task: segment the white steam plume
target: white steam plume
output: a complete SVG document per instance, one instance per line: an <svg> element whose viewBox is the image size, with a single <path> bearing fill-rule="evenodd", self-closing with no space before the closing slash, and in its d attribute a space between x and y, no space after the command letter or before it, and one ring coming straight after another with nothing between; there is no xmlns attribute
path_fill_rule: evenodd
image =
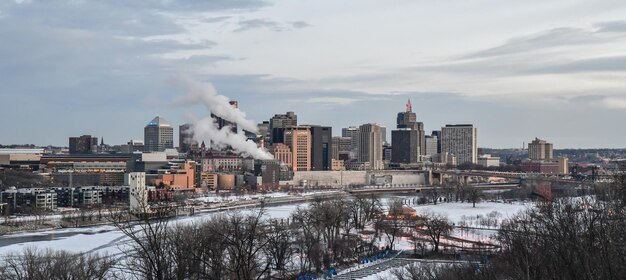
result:
<svg viewBox="0 0 626 280"><path fill-rule="evenodd" d="M239 133L233 132L230 126L226 126L220 129L213 118L209 117L192 120L190 127L190 132L197 143L204 143L212 148L222 149L231 148L237 153L252 157L256 159L273 159L272 155L266 151L258 147L255 142L248 140L244 134L243 130L256 133L257 129L256 125L253 121L246 119L245 113L231 106L227 97L222 95L218 95L212 85L202 85L187 78L183 78L176 80L189 91L189 95L176 101L177 105L189 106L196 105L200 102L212 113L233 123L237 123Z"/></svg>
<svg viewBox="0 0 626 280"><path fill-rule="evenodd" d="M203 141L211 147L220 149L231 148L238 153L258 159L273 159L272 155L258 147L255 142L248 140L247 139L243 132L236 133L232 132L231 128L227 126L219 129L214 119L210 117L206 117L206 118L194 121L189 128L193 131L194 138L198 143L202 143Z"/></svg>
<svg viewBox="0 0 626 280"><path fill-rule="evenodd" d="M230 99L228 97L218 94L214 87L210 84L201 84L186 77L181 77L175 80L186 89L189 95L175 101L177 105L194 105L201 103L212 113L226 120L237 124L238 128L254 133L258 133L257 126L253 121L246 119L246 114L237 108L233 108L229 103Z"/></svg>

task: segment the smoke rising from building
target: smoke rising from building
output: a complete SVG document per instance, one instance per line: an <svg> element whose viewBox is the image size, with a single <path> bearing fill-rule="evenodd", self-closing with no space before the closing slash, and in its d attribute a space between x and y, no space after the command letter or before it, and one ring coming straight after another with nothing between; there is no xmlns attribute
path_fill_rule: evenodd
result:
<svg viewBox="0 0 626 280"><path fill-rule="evenodd" d="M237 108L233 108L231 104L229 103L230 99L223 95L219 95L215 89L211 84L201 84L185 77L181 77L175 81L183 86L189 94L175 102L179 105L191 105L202 104L212 113L226 120L237 124L239 128L253 133L257 133L257 128L256 123L246 118L246 114Z"/></svg>
<svg viewBox="0 0 626 280"><path fill-rule="evenodd" d="M231 127L226 126L220 129L214 118L208 117L198 119L194 119L190 124L190 134L193 135L193 139L199 143L204 142L209 148L220 149L231 149L238 153L258 159L273 159L272 155L266 151L259 148L255 142L248 140L243 131L244 130L256 133L257 129L256 125L253 121L246 119L245 113L236 108L232 107L229 103L229 98L218 94L212 85L203 85L186 78L182 78L177 81L190 93L183 98L179 99L174 103L183 106L188 106L202 104L213 114L231 122L236 124L240 129L238 133L232 131Z"/></svg>

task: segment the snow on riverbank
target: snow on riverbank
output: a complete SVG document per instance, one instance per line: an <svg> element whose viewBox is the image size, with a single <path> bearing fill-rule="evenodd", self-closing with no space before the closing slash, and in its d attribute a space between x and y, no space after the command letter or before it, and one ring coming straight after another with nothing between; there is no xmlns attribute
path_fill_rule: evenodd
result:
<svg viewBox="0 0 626 280"><path fill-rule="evenodd" d="M35 248L44 249L48 248L58 250L66 250L74 252L97 252L115 254L120 252L118 246L123 244L128 240L125 235L112 225L107 225L84 228L72 228L42 231L38 232L13 234L0 237L0 255L4 255L10 252L20 252L25 248L30 246ZM267 207L265 217L269 219L286 219L299 207L306 207L309 203L300 203L277 206ZM180 223L184 224L201 221L219 213L204 213L193 216L185 217L180 217L170 222L175 224ZM259 209L252 209L238 210L221 213L225 214L232 214L236 213L249 214Z"/></svg>
<svg viewBox="0 0 626 280"><path fill-rule="evenodd" d="M485 217L491 212L496 211L501 214L499 220L511 218L521 211L523 211L534 205L531 203L515 203L493 202L482 202L476 203L476 208L472 207L472 203L460 203L455 202L451 203L439 203L436 205L413 205L412 208L416 210L420 214L431 212L438 213L448 217L449 220L456 225L463 221L465 215L465 221L473 217L475 218L480 216Z"/></svg>

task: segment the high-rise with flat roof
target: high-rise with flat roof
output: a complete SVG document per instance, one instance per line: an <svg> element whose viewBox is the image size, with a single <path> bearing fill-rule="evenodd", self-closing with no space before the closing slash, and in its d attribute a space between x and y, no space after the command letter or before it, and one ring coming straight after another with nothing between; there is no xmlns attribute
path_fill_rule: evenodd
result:
<svg viewBox="0 0 626 280"><path fill-rule="evenodd" d="M532 160L551 160L553 157L553 144L541 139L535 138L532 142L528 144L529 158Z"/></svg>
<svg viewBox="0 0 626 280"><path fill-rule="evenodd" d="M442 153L446 152L456 157L458 164L471 163L476 164L478 152L477 147L477 128L470 124L457 124L453 125L447 125L441 129L441 137Z"/></svg>
<svg viewBox="0 0 626 280"><path fill-rule="evenodd" d="M293 112L288 112L285 114L276 114L270 119L269 126L269 131L270 135L271 143L284 143L284 133L286 130L286 128L297 126L297 115Z"/></svg>
<svg viewBox="0 0 626 280"><path fill-rule="evenodd" d="M425 141L426 149L424 155L432 156L438 153L438 140L437 136L427 136L429 135L425 136Z"/></svg>
<svg viewBox="0 0 626 280"><path fill-rule="evenodd" d="M346 128L342 128L342 137L346 137L351 139L350 157L356 159L358 156L358 131L359 131L358 127L352 126Z"/></svg>
<svg viewBox="0 0 626 280"><path fill-rule="evenodd" d="M161 117L157 116L145 126L144 131L144 139L145 151L149 152L154 151L165 151L165 149L173 149L173 128L166 120Z"/></svg>
<svg viewBox="0 0 626 280"><path fill-rule="evenodd" d="M194 140L194 137L193 130L191 130L191 124L187 123L180 126L179 127L179 152L183 153L187 153L193 150L199 149L198 148L198 142Z"/></svg>
<svg viewBox="0 0 626 280"><path fill-rule="evenodd" d="M437 139L437 153L441 153L441 131L439 130L433 130L431 134L431 136L436 137Z"/></svg>
<svg viewBox="0 0 626 280"><path fill-rule="evenodd" d="M324 126L313 125L309 125L311 133L311 170L315 171L326 170L331 170L332 166L332 127Z"/></svg>
<svg viewBox="0 0 626 280"><path fill-rule="evenodd" d="M290 147L292 154L293 158L292 163L292 167L294 171L311 171L311 131L309 126L292 126L288 128L285 128L284 135L284 143Z"/></svg>
<svg viewBox="0 0 626 280"><path fill-rule="evenodd" d="M392 139L391 162L396 163L415 163L419 162L420 148L418 145L418 137L419 131L408 128L400 128L392 131Z"/></svg>
<svg viewBox="0 0 626 280"><path fill-rule="evenodd" d="M369 164L369 168L376 170L384 169L383 154L383 147L381 139L381 128L378 124L374 124L370 123L359 126L358 135L359 142L358 143L358 161L363 163L368 162Z"/></svg>

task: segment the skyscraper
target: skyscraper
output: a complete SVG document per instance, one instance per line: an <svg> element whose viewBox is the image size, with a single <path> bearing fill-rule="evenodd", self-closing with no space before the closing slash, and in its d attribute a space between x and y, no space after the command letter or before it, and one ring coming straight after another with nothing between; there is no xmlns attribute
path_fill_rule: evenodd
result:
<svg viewBox="0 0 626 280"><path fill-rule="evenodd" d="M352 150L352 138L348 137L342 137L336 136L332 138L332 159L341 160L347 160L349 159L349 155Z"/></svg>
<svg viewBox="0 0 626 280"><path fill-rule="evenodd" d="M183 153L187 153L193 150L199 149L198 148L198 142L193 139L194 135L192 130L189 128L191 128L191 124L187 123L180 126L179 127L179 152Z"/></svg>
<svg viewBox="0 0 626 280"><path fill-rule="evenodd" d="M331 163L332 155L332 127L313 125L309 125L311 134L311 170L315 171L326 170L331 170L332 166L332 161Z"/></svg>
<svg viewBox="0 0 626 280"><path fill-rule="evenodd" d="M437 153L441 153L441 131L439 130L433 130L431 134L431 136L433 136L437 138Z"/></svg>
<svg viewBox="0 0 626 280"><path fill-rule="evenodd" d="M69 154L78 154L95 153L97 150L98 142L98 138L90 135L83 135L79 137L69 137Z"/></svg>
<svg viewBox="0 0 626 280"><path fill-rule="evenodd" d="M264 142L267 143L271 143L270 132L270 126L269 121L264 121L261 123L257 124L258 135L263 138Z"/></svg>
<svg viewBox="0 0 626 280"><path fill-rule="evenodd" d="M404 110L406 111L397 113L397 130L392 131L392 162L399 163L417 163L420 159L420 155L424 155L426 148L424 126L422 122L417 122L416 113L412 112L412 105L409 99ZM398 139L394 139L395 136Z"/></svg>
<svg viewBox="0 0 626 280"><path fill-rule="evenodd" d="M419 161L420 149L418 142L419 132L416 130L408 128L401 128L392 131L392 149L391 162L396 163L416 163Z"/></svg>
<svg viewBox="0 0 626 280"><path fill-rule="evenodd" d="M358 158L358 141L359 141L358 137L358 133L359 129L355 126L351 126L347 128L342 128L342 137L347 137L351 139L351 144L350 153L351 153L350 157L355 159Z"/></svg>
<svg viewBox="0 0 626 280"><path fill-rule="evenodd" d="M432 156L438 153L438 141L439 143L437 136L427 136L429 135L425 136L425 141L426 149L424 154L430 156Z"/></svg>
<svg viewBox="0 0 626 280"><path fill-rule="evenodd" d="M293 112L288 112L285 114L275 114L270 120L269 125L269 129L270 133L271 143L284 143L284 133L286 130L286 128L297 126L297 115Z"/></svg>
<svg viewBox="0 0 626 280"><path fill-rule="evenodd" d="M381 129L381 140L383 144L387 143L386 136L387 130L386 126L380 125Z"/></svg>
<svg viewBox="0 0 626 280"><path fill-rule="evenodd" d="M477 128L470 124L459 124L455 125L447 125L442 127L441 136L442 153L446 152L455 156L458 164L471 163L477 164Z"/></svg>
<svg viewBox="0 0 626 280"><path fill-rule="evenodd" d="M532 142L528 144L529 158L532 160L551 160L553 157L553 144L546 141L536 138Z"/></svg>
<svg viewBox="0 0 626 280"><path fill-rule="evenodd" d="M406 110L403 112L399 112L397 115L397 128L410 128L415 129L414 125L417 122L416 113L412 112L412 105L409 98L407 105L406 103Z"/></svg>
<svg viewBox="0 0 626 280"><path fill-rule="evenodd" d="M162 151L173 148L173 129L171 125L164 119L158 116L157 116L145 126L144 131L144 139L145 151Z"/></svg>
<svg viewBox="0 0 626 280"><path fill-rule="evenodd" d="M219 129L223 129L222 128L227 126L231 127L232 132L237 133L237 124L232 122L228 121L220 116L216 115L212 113L211 116L215 121ZM238 108L238 102L233 100L232 100L228 103L234 108Z"/></svg>
<svg viewBox="0 0 626 280"><path fill-rule="evenodd" d="M284 135L284 143L290 147L292 154L293 158L292 163L294 171L311 171L311 131L309 126L292 126L288 128L285 128Z"/></svg>
<svg viewBox="0 0 626 280"><path fill-rule="evenodd" d="M361 162L370 162L370 168L375 170L384 169L384 164L382 155L383 151L381 137L381 128L379 125L370 123L359 126L358 135L358 152L358 160Z"/></svg>

